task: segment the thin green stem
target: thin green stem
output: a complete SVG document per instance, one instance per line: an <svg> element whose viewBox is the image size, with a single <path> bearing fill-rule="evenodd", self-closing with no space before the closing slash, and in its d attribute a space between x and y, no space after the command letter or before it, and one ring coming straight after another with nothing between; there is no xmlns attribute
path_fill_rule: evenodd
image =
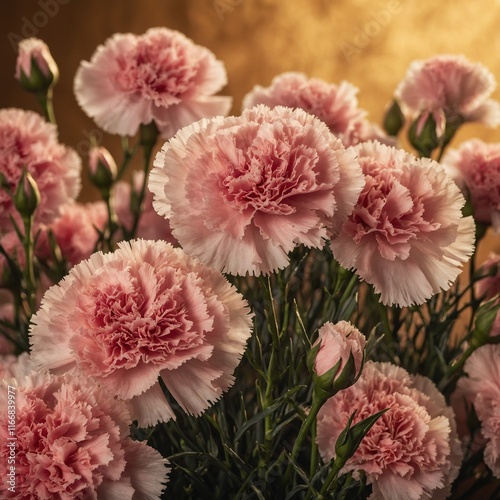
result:
<svg viewBox="0 0 500 500"><path fill-rule="evenodd" d="M318 446L316 442L317 427L313 424L311 427L311 445L310 468L310 479L314 476L318 462Z"/></svg>
<svg viewBox="0 0 500 500"><path fill-rule="evenodd" d="M135 155L138 147L137 143L130 150L129 143L129 137L122 137L121 142L123 153L123 159L121 164L118 170L116 181L120 180L123 176L130 162Z"/></svg>
<svg viewBox="0 0 500 500"><path fill-rule="evenodd" d="M391 344L394 342L394 338L391 326L389 319L388 310L387 306L386 306L377 300L377 308L378 308L382 323L384 328L384 332L387 344Z"/></svg>
<svg viewBox="0 0 500 500"><path fill-rule="evenodd" d="M25 233L23 243L25 255L25 261L26 261L24 273L26 293L28 304L29 313L28 322L35 310L36 304L36 281L34 267L34 253L33 249L34 245L32 230L34 216L31 216L23 218Z"/></svg>
<svg viewBox="0 0 500 500"><path fill-rule="evenodd" d="M334 459L332 466L322 487L320 491L321 498L324 498L324 496L331 486L336 482L338 475L340 471L344 465L343 463L337 463L337 459Z"/></svg>
<svg viewBox="0 0 500 500"><path fill-rule="evenodd" d="M309 412L305 420L303 421L291 452L291 459L288 465L285 475L285 482L289 482L292 468L292 463L297 457L303 443L309 434L311 427L316 421L317 414L326 400L318 398L314 392L313 394L313 401Z"/></svg>
<svg viewBox="0 0 500 500"><path fill-rule="evenodd" d="M107 208L108 218L106 232L104 236L104 251L111 251L113 246L112 240L117 228L117 218L115 210L112 202L110 190L107 190L102 193Z"/></svg>
<svg viewBox="0 0 500 500"><path fill-rule="evenodd" d="M128 236L130 239L134 238L139 224L140 218L142 211L142 206L145 198L146 188L148 180L148 175L150 162L153 150L153 145L147 145L143 147L144 152L144 156L143 177L141 188L138 195L137 201L137 205L133 213L133 222L132 227Z"/></svg>
<svg viewBox="0 0 500 500"><path fill-rule="evenodd" d="M55 125L56 125L56 120L53 106L53 102L52 95L53 95L52 88L50 88L45 91L40 91L35 93L37 99L39 103L42 108L44 115L47 121Z"/></svg>

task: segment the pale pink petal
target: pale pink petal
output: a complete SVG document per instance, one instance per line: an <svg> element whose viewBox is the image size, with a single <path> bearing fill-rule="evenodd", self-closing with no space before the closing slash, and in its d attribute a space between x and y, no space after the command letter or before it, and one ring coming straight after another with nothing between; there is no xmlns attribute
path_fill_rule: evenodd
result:
<svg viewBox="0 0 500 500"><path fill-rule="evenodd" d="M143 443L131 440L127 440L124 445L126 464L125 475L130 478L133 487L135 492L134 496L134 500L154 500L159 499L168 479L168 473L170 469L167 468L168 461L161 456L157 451Z"/></svg>

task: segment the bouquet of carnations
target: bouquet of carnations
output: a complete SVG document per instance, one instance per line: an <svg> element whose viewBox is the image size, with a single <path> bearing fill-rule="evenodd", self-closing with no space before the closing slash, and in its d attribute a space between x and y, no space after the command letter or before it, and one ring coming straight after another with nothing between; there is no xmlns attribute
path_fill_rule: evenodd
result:
<svg viewBox="0 0 500 500"><path fill-rule="evenodd" d="M123 154L118 160L97 140L86 158L86 172L100 195L99 201L79 203L82 158L58 139L52 95L60 73L45 43L35 38L20 42L15 77L39 102L42 114L13 108L0 110L0 437L0 489L2 498L67 499L246 499L385 499L498 498L500 494L500 255L476 263L476 248L490 226L500 231L500 146L475 139L448 147L466 122L500 125L500 104L490 98L496 83L488 69L461 56L444 55L413 63L395 90L381 128L370 122L356 100L357 88L345 81L334 84L293 72L278 75L268 87L257 86L244 97L241 114L229 116L232 98L218 95L228 79L222 61L178 32L158 27L141 35L115 34L78 68L73 87L78 104L103 132L120 136ZM143 157L143 170L132 167L139 154Z"/></svg>

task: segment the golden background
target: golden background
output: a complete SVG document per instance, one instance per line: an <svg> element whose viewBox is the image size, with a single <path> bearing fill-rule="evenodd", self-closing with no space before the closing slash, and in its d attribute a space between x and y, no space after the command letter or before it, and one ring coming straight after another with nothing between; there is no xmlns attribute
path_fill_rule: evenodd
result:
<svg viewBox="0 0 500 500"><path fill-rule="evenodd" d="M97 129L79 108L72 93L73 78L80 61L90 59L96 47L116 32L141 33L154 26L164 26L181 31L196 42L209 48L226 64L229 82L223 93L234 97L233 113L239 113L243 95L257 83L267 86L274 76L284 71L295 70L336 83L346 79L357 86L360 106L368 110L370 119L379 123L395 88L412 60L425 58L440 53L460 53L487 66L500 82L500 56L499 52L500 0L180 0L53 0L3 1L0 6L1 107L18 107L38 110L34 97L21 91L13 77L16 55L13 45L18 37L35 36L47 42L62 74L55 90L55 108L62 142L75 148L84 156L88 148L88 135ZM487 141L500 141L500 130L467 124L455 139L454 146L472 135ZM120 152L118 138L106 135L97 138L119 158ZM483 255L490 247L500 251L499 237L490 234L480 249ZM96 195L85 182L82 200L92 199ZM500 91L496 90L493 97L500 100Z"/></svg>

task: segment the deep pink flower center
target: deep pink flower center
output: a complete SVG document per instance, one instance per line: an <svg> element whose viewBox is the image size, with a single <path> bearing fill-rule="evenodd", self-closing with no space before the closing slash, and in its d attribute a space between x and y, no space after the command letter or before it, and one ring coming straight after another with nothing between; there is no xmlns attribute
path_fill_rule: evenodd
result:
<svg viewBox="0 0 500 500"><path fill-rule="evenodd" d="M231 156L239 159L237 163L228 161L228 168L222 173L219 183L221 192L227 202L242 212L247 211L286 215L295 212L294 201L294 196L310 191L316 184L314 172L314 167L318 161L318 152L309 146L292 144L284 138L275 140L257 136L248 148L236 146L236 153Z"/></svg>
<svg viewBox="0 0 500 500"><path fill-rule="evenodd" d="M115 81L122 91L139 94L142 98L149 97L156 105L161 105L165 99L174 98L181 96L193 88L199 69L199 65L179 42L173 39L165 39L161 37L139 38L133 53L125 54L118 59L119 70L114 75Z"/></svg>
<svg viewBox="0 0 500 500"><path fill-rule="evenodd" d="M149 281L131 271L117 281L111 282L102 287L97 279L92 282L85 292L86 298L79 312L85 319L87 326L87 335L92 339L100 353L90 353L83 362L93 364L92 356L102 357L109 372L121 367L132 368L141 362L148 363L164 363L167 359L188 356L190 351L203 343L203 332L195 317L191 316L185 303L181 277L176 275L176 271L172 270L164 276L147 277ZM96 370L103 370L96 365Z"/></svg>
<svg viewBox="0 0 500 500"><path fill-rule="evenodd" d="M359 197L358 202L346 226L347 231L352 235L355 242L359 243L366 237L375 237L383 256L392 260L396 256L406 259L409 249L408 244L411 239L417 237L423 226L427 224L423 218L424 212L424 205L420 199L412 197L410 189L400 184L390 171L381 169L372 171L365 177L366 183L364 188Z"/></svg>

